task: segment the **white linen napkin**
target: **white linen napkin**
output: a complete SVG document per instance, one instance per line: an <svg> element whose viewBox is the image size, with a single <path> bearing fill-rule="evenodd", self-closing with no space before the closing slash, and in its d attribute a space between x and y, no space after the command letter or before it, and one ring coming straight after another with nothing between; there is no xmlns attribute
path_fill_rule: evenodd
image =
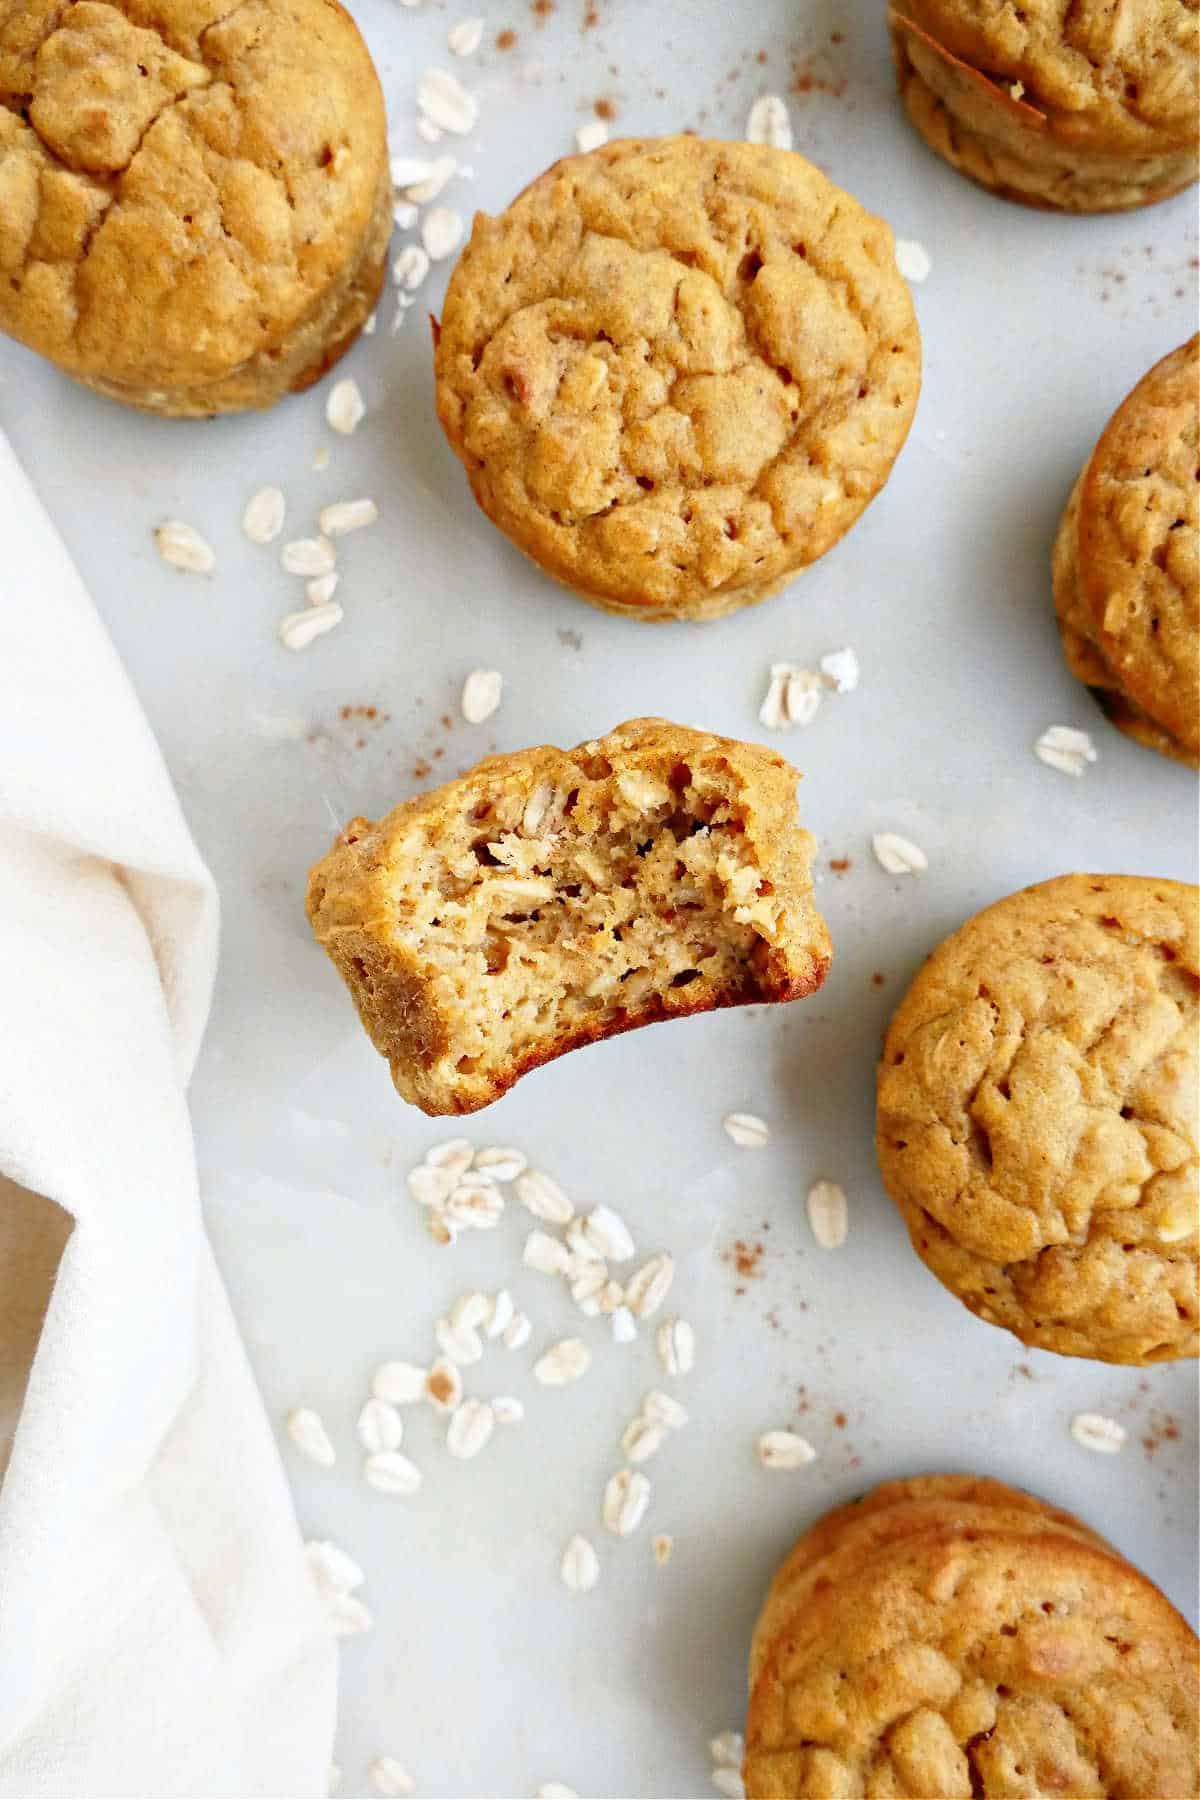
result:
<svg viewBox="0 0 1200 1800"><path fill-rule="evenodd" d="M217 901L138 703L71 561L0 432L0 509L5 545L0 595L0 1795L304 1796L325 1793L336 1700L335 1649L307 1572L282 1470L203 1230L185 1091L207 1015L216 963Z"/></svg>

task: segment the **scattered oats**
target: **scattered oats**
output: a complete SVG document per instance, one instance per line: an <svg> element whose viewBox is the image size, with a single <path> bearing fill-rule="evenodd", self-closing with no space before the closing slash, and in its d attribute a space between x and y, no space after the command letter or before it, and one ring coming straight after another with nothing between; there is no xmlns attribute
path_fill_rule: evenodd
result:
<svg viewBox="0 0 1200 1800"><path fill-rule="evenodd" d="M777 676L772 672L767 691L758 713L759 722L768 730L780 731L788 729L789 724L785 702L785 688L786 676Z"/></svg>
<svg viewBox="0 0 1200 1800"><path fill-rule="evenodd" d="M673 1554L674 1546L674 1538L669 1534L659 1534L652 1540L652 1551L655 1563L660 1568L666 1566Z"/></svg>
<svg viewBox="0 0 1200 1800"><path fill-rule="evenodd" d="M310 1408L299 1408L287 1413L285 1420L285 1428L294 1445L310 1460L322 1467L333 1467L336 1461L336 1453L320 1414Z"/></svg>
<svg viewBox="0 0 1200 1800"><path fill-rule="evenodd" d="M724 1116L722 1123L727 1134L738 1147L749 1149L758 1149L765 1146L769 1138L769 1127L764 1120L753 1114L737 1112L732 1112Z"/></svg>
<svg viewBox="0 0 1200 1800"><path fill-rule="evenodd" d="M610 1278L596 1294L600 1312L605 1315L612 1315L624 1308L625 1291L621 1284Z"/></svg>
<svg viewBox="0 0 1200 1800"><path fill-rule="evenodd" d="M673 1283L674 1267L673 1258L667 1253L660 1253L647 1261L628 1281L625 1297L629 1309L637 1319L648 1319L658 1310L667 1296Z"/></svg>
<svg viewBox="0 0 1200 1800"><path fill-rule="evenodd" d="M326 420L330 427L341 435L351 435L365 416L366 409L361 392L356 381L349 376L337 381L329 392L326 404Z"/></svg>
<svg viewBox="0 0 1200 1800"><path fill-rule="evenodd" d="M309 606L303 611L285 615L278 625L278 636L284 647L292 651L302 651L317 638L324 635L341 623L344 615L341 605L334 600L323 604Z"/></svg>
<svg viewBox="0 0 1200 1800"><path fill-rule="evenodd" d="M712 1739L709 1747L712 1760L717 1767L740 1769L744 1759L745 1751L744 1739L741 1733L731 1730L720 1733Z"/></svg>
<svg viewBox="0 0 1200 1800"><path fill-rule="evenodd" d="M743 1779L738 1769L727 1767L718 1767L713 1770L711 1779L714 1787L727 1800L745 1800L745 1791Z"/></svg>
<svg viewBox="0 0 1200 1800"><path fill-rule="evenodd" d="M481 724L494 714L500 704L503 685L502 675L496 670L476 669L469 674L464 684L461 697L461 709L464 719L471 724Z"/></svg>
<svg viewBox="0 0 1200 1800"><path fill-rule="evenodd" d="M426 143L435 144L441 141L443 133L430 117L423 115L417 118L416 128L418 134Z"/></svg>
<svg viewBox="0 0 1200 1800"><path fill-rule="evenodd" d="M376 1791L382 1795L396 1797L408 1796L415 1792L415 1781L396 1758L386 1755L380 1755L374 1759L369 1768L369 1777Z"/></svg>
<svg viewBox="0 0 1200 1800"><path fill-rule="evenodd" d="M502 1336L514 1316L515 1307L511 1293L506 1289L500 1289L491 1300L489 1313L484 1328L486 1337L493 1340Z"/></svg>
<svg viewBox="0 0 1200 1800"><path fill-rule="evenodd" d="M919 241L897 238L895 245L895 259L897 268L906 281L920 283L927 279L932 267L932 262L928 252Z"/></svg>
<svg viewBox="0 0 1200 1800"><path fill-rule="evenodd" d="M517 1177L515 1191L518 1201L536 1218L559 1225L569 1225L574 1215L573 1206L559 1185L541 1171L529 1170Z"/></svg>
<svg viewBox="0 0 1200 1800"><path fill-rule="evenodd" d="M446 1217L452 1226L482 1230L495 1228L502 1216L505 1204L504 1199L495 1184L481 1176L458 1183L446 1207Z"/></svg>
<svg viewBox="0 0 1200 1800"><path fill-rule="evenodd" d="M759 1438L757 1448L759 1461L764 1468L785 1471L797 1470L815 1460L817 1453L808 1441L798 1434L786 1429L777 1429L764 1434Z"/></svg>
<svg viewBox="0 0 1200 1800"><path fill-rule="evenodd" d="M341 1637L360 1634L372 1628L374 1620L370 1610L355 1594L338 1593L326 1596L326 1605L331 1627L335 1635Z"/></svg>
<svg viewBox="0 0 1200 1800"><path fill-rule="evenodd" d="M430 179L436 165L428 159L396 156L390 159L390 175L394 189L405 191Z"/></svg>
<svg viewBox="0 0 1200 1800"><path fill-rule="evenodd" d="M478 105L473 96L465 90L453 73L432 67L424 73L418 85L417 103L422 114L440 130L459 135L469 134L475 127L478 119Z"/></svg>
<svg viewBox="0 0 1200 1800"><path fill-rule="evenodd" d="M406 200L395 200L393 207L393 217L395 228L402 230L411 229L416 223L419 216L419 208L414 204Z"/></svg>
<svg viewBox="0 0 1200 1800"><path fill-rule="evenodd" d="M534 1365L534 1377L541 1385L549 1387L563 1387L580 1379L591 1365L591 1352L580 1339L568 1338L559 1341L543 1354Z"/></svg>
<svg viewBox="0 0 1200 1800"><path fill-rule="evenodd" d="M517 1397L505 1395L494 1397L491 1404L495 1420L500 1424L514 1424L522 1421L524 1417L524 1405Z"/></svg>
<svg viewBox="0 0 1200 1800"><path fill-rule="evenodd" d="M454 1302L449 1315L451 1323L458 1329L473 1331L484 1325L491 1313L492 1303L487 1295L480 1291L471 1291L462 1295Z"/></svg>
<svg viewBox="0 0 1200 1800"><path fill-rule="evenodd" d="M1098 754L1088 731L1060 725L1048 727L1034 745L1035 754L1045 764L1063 773L1077 778L1082 776L1088 763L1097 762Z"/></svg>
<svg viewBox="0 0 1200 1800"><path fill-rule="evenodd" d="M599 1257L618 1263L631 1259L635 1253L634 1241L625 1222L614 1210L604 1205L598 1205L582 1221L582 1241Z"/></svg>
<svg viewBox="0 0 1200 1800"><path fill-rule="evenodd" d="M597 118L586 121L578 127L574 135L579 153L587 154L599 148L608 142L609 134L607 124L602 120Z"/></svg>
<svg viewBox="0 0 1200 1800"><path fill-rule="evenodd" d="M640 1464L655 1454L665 1441L667 1433L665 1426L653 1422L644 1416L638 1416L626 1427L621 1439L621 1448L631 1463Z"/></svg>
<svg viewBox="0 0 1200 1800"><path fill-rule="evenodd" d="M637 1336L637 1326L633 1315L625 1305L620 1305L614 1309L611 1315L611 1330L614 1343L625 1345L635 1341Z"/></svg>
<svg viewBox="0 0 1200 1800"><path fill-rule="evenodd" d="M542 1231L534 1230L527 1237L522 1255L524 1265L542 1274L559 1275L567 1273L570 1257L565 1245L559 1240Z"/></svg>
<svg viewBox="0 0 1200 1800"><path fill-rule="evenodd" d="M282 530L286 514L286 501L282 490L277 487L268 486L257 491L247 503L242 516L242 529L247 539L259 544L267 544L273 541Z"/></svg>
<svg viewBox="0 0 1200 1800"><path fill-rule="evenodd" d="M485 1447L492 1435L496 1421L493 1408L488 1402L475 1398L468 1398L461 1404L451 1417L446 1440L449 1453L460 1460L471 1460Z"/></svg>
<svg viewBox="0 0 1200 1800"><path fill-rule="evenodd" d="M463 1395L461 1374L456 1364L450 1360L441 1358L436 1360L427 1373L423 1387L424 1397L439 1411L451 1413L461 1404Z"/></svg>
<svg viewBox="0 0 1200 1800"><path fill-rule="evenodd" d="M818 1246L826 1250L836 1249L845 1242L848 1227L847 1196L839 1184L826 1180L819 1180L811 1188L807 1196L807 1212L811 1230Z"/></svg>
<svg viewBox="0 0 1200 1800"><path fill-rule="evenodd" d="M424 1158L424 1166L444 1171L456 1178L464 1174L470 1168L473 1158L473 1146L464 1137L440 1142L429 1149Z"/></svg>
<svg viewBox="0 0 1200 1800"><path fill-rule="evenodd" d="M592 1544L578 1533L569 1542L564 1552L561 1564L561 1577L565 1587L574 1592L589 1592L596 1586L600 1573L599 1559Z"/></svg>
<svg viewBox="0 0 1200 1800"><path fill-rule="evenodd" d="M573 1254L571 1274L577 1273L584 1263L604 1260L602 1253L588 1238L585 1218L575 1218L568 1226L565 1234L567 1243Z"/></svg>
<svg viewBox="0 0 1200 1800"><path fill-rule="evenodd" d="M211 546L192 526L177 520L167 520L154 531L153 540L163 561L180 572L211 573L215 566L216 558Z"/></svg>
<svg viewBox="0 0 1200 1800"><path fill-rule="evenodd" d="M378 518L378 507L372 498L363 498L333 503L322 509L318 516L319 531L327 538L338 538L375 523Z"/></svg>
<svg viewBox="0 0 1200 1800"><path fill-rule="evenodd" d="M328 448L322 445L317 447L314 453L311 465L314 471L322 471L328 467L330 458Z"/></svg>
<svg viewBox="0 0 1200 1800"><path fill-rule="evenodd" d="M603 1502L603 1521L607 1529L616 1536L628 1536L638 1528L645 1514L650 1498L650 1482L640 1472L626 1468L613 1475L606 1485Z"/></svg>
<svg viewBox="0 0 1200 1800"><path fill-rule="evenodd" d="M392 1495L410 1496L420 1488L422 1478L421 1472L411 1460L398 1451L385 1451L365 1457L363 1465L363 1474L368 1484L378 1491Z"/></svg>
<svg viewBox="0 0 1200 1800"><path fill-rule="evenodd" d="M1099 1413L1077 1413L1072 1419L1070 1427L1071 1435L1084 1449L1103 1454L1116 1454L1121 1450L1126 1438L1126 1429L1118 1422Z"/></svg>
<svg viewBox="0 0 1200 1800"><path fill-rule="evenodd" d="M375 334L377 327L377 313L373 310L363 325L363 335L367 336L371 336Z"/></svg>
<svg viewBox="0 0 1200 1800"><path fill-rule="evenodd" d="M578 1800L576 1790L561 1782L550 1782L541 1785L536 1792L535 1800Z"/></svg>
<svg viewBox="0 0 1200 1800"><path fill-rule="evenodd" d="M676 1431L683 1428L688 1422L689 1416L685 1408L672 1397L659 1390L651 1390L645 1397L640 1417L650 1425L665 1431Z"/></svg>
<svg viewBox="0 0 1200 1800"><path fill-rule="evenodd" d="M357 1431L360 1443L369 1454L398 1449L403 1441L404 1429L402 1417L394 1405L373 1397L366 1401L358 1416Z"/></svg>
<svg viewBox="0 0 1200 1800"><path fill-rule="evenodd" d="M365 1579L364 1572L354 1559L339 1546L330 1541L312 1540L304 1545L305 1559L314 1580L321 1589L334 1593L345 1594L362 1585Z"/></svg>
<svg viewBox="0 0 1200 1800"><path fill-rule="evenodd" d="M512 1182L527 1169L527 1158L518 1150L507 1147L487 1147L479 1151L474 1158L474 1168L491 1180L503 1183Z"/></svg>
<svg viewBox="0 0 1200 1800"><path fill-rule="evenodd" d="M502 1334L502 1342L507 1349L516 1351L528 1343L532 1333L532 1326L528 1316L521 1312L517 1312Z"/></svg>
<svg viewBox="0 0 1200 1800"><path fill-rule="evenodd" d="M571 1282L571 1295L576 1304L583 1307L590 1301L596 1301L595 1312L600 1312L599 1297L607 1282L607 1266L602 1262L586 1263L582 1270ZM558 1242L557 1246L567 1258L566 1248Z"/></svg>
<svg viewBox="0 0 1200 1800"><path fill-rule="evenodd" d="M415 1403L424 1397L428 1373L426 1369L406 1361L388 1361L379 1365L374 1372L371 1385L373 1398L392 1406L401 1406Z"/></svg>
<svg viewBox="0 0 1200 1800"><path fill-rule="evenodd" d="M472 1328L455 1326L449 1318L440 1318L435 1321L434 1334L439 1348L450 1361L459 1366L470 1366L482 1359L483 1343L477 1332Z"/></svg>
<svg viewBox="0 0 1200 1800"><path fill-rule="evenodd" d="M340 579L338 572L334 570L314 578L306 584L306 597L310 606L314 607L328 604L332 599Z"/></svg>
<svg viewBox="0 0 1200 1800"><path fill-rule="evenodd" d="M659 1325L656 1335L656 1343L660 1359L666 1372L673 1377L689 1374L694 1366L695 1341L693 1328L687 1321L676 1316L671 1316Z"/></svg>
<svg viewBox="0 0 1200 1800"><path fill-rule="evenodd" d="M427 1228L430 1236L437 1243L444 1246L451 1245L457 1240L458 1226L450 1221L442 1210L434 1208L427 1214Z"/></svg>
<svg viewBox="0 0 1200 1800"><path fill-rule="evenodd" d="M855 690L860 682L860 663L855 651L851 646L840 650L826 654L820 658L820 669L827 683L838 693L847 693Z"/></svg>
<svg viewBox="0 0 1200 1800"><path fill-rule="evenodd" d="M747 141L752 144L767 145L779 149L788 150L792 148L793 138L786 102L779 95L767 94L756 99L750 110L745 133Z"/></svg>
<svg viewBox="0 0 1200 1800"><path fill-rule="evenodd" d="M887 873L898 876L926 871L928 867L928 858L920 847L897 833L886 832L874 834L871 841L873 852L878 862Z"/></svg>
<svg viewBox="0 0 1200 1800"><path fill-rule="evenodd" d="M294 540L285 545L280 554L281 565L285 572L296 576L313 577L323 575L333 570L336 560L336 551L331 541L323 537Z"/></svg>
<svg viewBox="0 0 1200 1800"><path fill-rule="evenodd" d="M456 1185L456 1173L452 1170L426 1164L412 1169L406 1177L406 1186L411 1197L421 1206L441 1206L448 1200Z"/></svg>
<svg viewBox="0 0 1200 1800"><path fill-rule="evenodd" d="M809 725L815 717L823 696L823 686L820 676L810 668L792 668L784 678L784 707L788 723L803 727Z"/></svg>
<svg viewBox="0 0 1200 1800"><path fill-rule="evenodd" d="M403 247L392 264L392 278L396 285L411 293L421 286L428 275L430 267L430 257L420 245L408 244Z"/></svg>
<svg viewBox="0 0 1200 1800"><path fill-rule="evenodd" d="M461 21L450 29L447 40L449 49L453 54L463 57L470 56L478 50L482 37L484 22L482 18L471 17Z"/></svg>

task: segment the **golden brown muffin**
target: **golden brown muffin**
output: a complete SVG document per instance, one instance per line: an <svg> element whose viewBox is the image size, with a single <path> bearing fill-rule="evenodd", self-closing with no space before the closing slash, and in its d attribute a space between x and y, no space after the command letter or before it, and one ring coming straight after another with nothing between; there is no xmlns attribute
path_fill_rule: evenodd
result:
<svg viewBox="0 0 1200 1800"><path fill-rule="evenodd" d="M0 0L0 327L99 393L158 414L192 417L267 405L314 382L354 342L382 285L392 221L384 106L374 66L352 19L335 0L249 0L231 9L225 0Z"/></svg>
<svg viewBox="0 0 1200 1800"><path fill-rule="evenodd" d="M972 179L1007 198L1040 207L1080 212L1119 210L1153 203L1196 181L1200 108L1197 97L1197 11L1195 0L1021 0L902 0L889 14L900 92L912 121L933 150Z"/></svg>
<svg viewBox="0 0 1200 1800"><path fill-rule="evenodd" d="M578 1046L654 1021L736 1004L797 999L821 986L831 957L828 934L811 896L812 839L796 822L795 769L766 749L648 718L569 751L544 747L486 759L462 778L400 805L378 824L356 819L310 875L306 907L316 934L350 989L364 1026L390 1065L398 1092L430 1115L470 1112L495 1100L525 1072Z"/></svg>
<svg viewBox="0 0 1200 1800"><path fill-rule="evenodd" d="M1198 889L1135 876L1063 876L1016 893L976 915L937 949L920 970L889 1026L878 1078L877 1146L883 1177L923 1261L972 1312L1042 1349L1135 1365L1197 1355L1197 1145Z"/></svg>
<svg viewBox="0 0 1200 1800"><path fill-rule="evenodd" d="M1113 722L1132 738L1196 768L1200 764L1200 338L1196 337L1154 366L1112 416L1072 492L1056 538L1052 565L1054 594L1066 659L1074 675L1090 687Z"/></svg>
<svg viewBox="0 0 1200 1800"><path fill-rule="evenodd" d="M617 142L555 164L496 219L480 215L447 292L435 357L438 414L484 512L538 565L592 603L641 618L711 618L763 599L838 542L883 485L909 430L920 383L920 343L910 295L895 266L893 233L800 156L770 148L681 137Z"/></svg>
<svg viewBox="0 0 1200 1800"><path fill-rule="evenodd" d="M882 1800L1060 1795L1183 1800L1197 1793L1197 1641L1186 1623L1157 1588L1086 1527L1017 1491L967 1477L927 1477L895 1483L840 1513L830 1553L821 1521L809 1579L789 1592L772 1588L755 1640L744 1771L748 1800L836 1800L843 1796L878 1796ZM806 1555L803 1539L780 1575ZM965 1508L953 1497L961 1487L975 1494ZM908 1510L902 1529L884 1523Z"/></svg>

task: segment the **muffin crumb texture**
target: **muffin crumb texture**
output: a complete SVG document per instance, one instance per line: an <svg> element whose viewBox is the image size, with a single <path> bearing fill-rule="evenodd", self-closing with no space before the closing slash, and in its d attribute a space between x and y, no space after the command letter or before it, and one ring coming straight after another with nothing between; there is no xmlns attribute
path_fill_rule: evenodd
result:
<svg viewBox="0 0 1200 1800"><path fill-rule="evenodd" d="M370 57L348 13L321 0L250 0L231 9L220 0L82 0L70 5L0 0L0 327L100 392L151 411L192 416L267 404L315 380L356 337L381 287L391 223L383 100Z"/></svg>
<svg viewBox="0 0 1200 1800"><path fill-rule="evenodd" d="M910 426L919 384L919 340L909 292L896 268L892 232L800 156L764 147L683 137L621 141L556 164L496 219L481 215L448 289L436 354L438 413L483 509L534 562L596 604L645 617L712 617L762 598L836 543L885 482Z"/></svg>
<svg viewBox="0 0 1200 1800"><path fill-rule="evenodd" d="M1119 1363L1148 1363L1197 1355L1197 1032L1199 979L1197 888L1139 877L1071 875L1016 893L979 914L938 948L919 972L889 1027L878 1078L877 1144L884 1179L923 1261L974 1313L1037 1347Z"/></svg>
<svg viewBox="0 0 1200 1800"><path fill-rule="evenodd" d="M1161 200L1196 180L1200 103L1197 92L1197 8L1190 0L1095 0L1023 0L1022 6L967 0L905 0L889 14L900 93L913 123L932 149L968 176L1004 197L1034 206L1079 212L1128 209Z"/></svg>
<svg viewBox="0 0 1200 1800"><path fill-rule="evenodd" d="M831 956L827 932L811 898L812 839L796 823L795 770L768 750L646 719L568 752L549 747L489 758L459 780L400 805L378 825L356 819L309 877L308 912L316 934L347 983L371 1039L389 1062L398 1092L430 1114L470 1112L499 1097L522 1073L573 1048L649 1022L741 1003L798 999L821 985Z"/></svg>
<svg viewBox="0 0 1200 1800"><path fill-rule="evenodd" d="M1053 568L1055 602L1067 665L1091 690L1113 723L1134 740L1193 767L1200 766L1200 334L1156 364L1116 410L1073 490L1054 545Z"/></svg>
<svg viewBox="0 0 1200 1800"><path fill-rule="evenodd" d="M1042 1796L1195 1795L1197 1741L1197 1645L1193 1632L1157 1588L1084 1524L1032 1496L980 1477L936 1475L889 1483L824 1517L802 1538L775 1578L754 1634L744 1773L748 1800L829 1800L829 1796Z"/></svg>

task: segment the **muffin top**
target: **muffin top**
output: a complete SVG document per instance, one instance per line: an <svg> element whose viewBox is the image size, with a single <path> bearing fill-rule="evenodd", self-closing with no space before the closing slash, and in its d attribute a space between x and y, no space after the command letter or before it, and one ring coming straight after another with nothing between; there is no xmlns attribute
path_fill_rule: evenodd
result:
<svg viewBox="0 0 1200 1800"><path fill-rule="evenodd" d="M1001 95L1019 103L1020 115L1031 125L1050 122L1057 138L1080 146L1151 154L1173 146L1192 147L1200 121L1197 93L1197 0L1036 0L898 0L891 13L894 26L913 28L945 56L967 65Z"/></svg>
<svg viewBox="0 0 1200 1800"><path fill-rule="evenodd" d="M1063 877L1014 894L976 916L940 946L921 969L889 1026L879 1075L877 1133L882 1173L923 1257L943 1282L981 1316L1044 1348L1120 1362L1156 1361L1196 1353L1198 889L1171 881L1080 874Z"/></svg>
<svg viewBox="0 0 1200 1800"><path fill-rule="evenodd" d="M315 308L364 241L387 154L383 102L373 64L350 15L329 0L248 0L231 10L225 0L77 0L0 0L0 327L73 373L102 375L117 387L201 386L257 355L270 354Z"/></svg>
<svg viewBox="0 0 1200 1800"><path fill-rule="evenodd" d="M836 543L883 483L908 430L919 386L919 339L909 293L895 266L892 232L797 154L763 147L679 137L622 141L554 165L496 219L480 216L447 293L436 359L439 416L486 512L532 557L569 585L629 608L687 613L698 599L747 586L762 590Z"/></svg>
<svg viewBox="0 0 1200 1800"><path fill-rule="evenodd" d="M1200 334L1159 362L1130 393L1106 427L1083 475L1079 500L1076 580L1079 602L1090 621L1095 643L1130 697L1194 758L1200 751L1200 517Z"/></svg>
<svg viewBox="0 0 1200 1800"><path fill-rule="evenodd" d="M946 1515L864 1548L804 1596L775 1636L752 1691L746 1730L745 1787L750 1800L826 1800L832 1795L950 1796L1193 1794L1196 1774L1196 1641L1184 1620L1149 1581L1101 1543L1048 1519L1039 1531L1034 1514L1021 1529L986 1504L969 1521Z"/></svg>

